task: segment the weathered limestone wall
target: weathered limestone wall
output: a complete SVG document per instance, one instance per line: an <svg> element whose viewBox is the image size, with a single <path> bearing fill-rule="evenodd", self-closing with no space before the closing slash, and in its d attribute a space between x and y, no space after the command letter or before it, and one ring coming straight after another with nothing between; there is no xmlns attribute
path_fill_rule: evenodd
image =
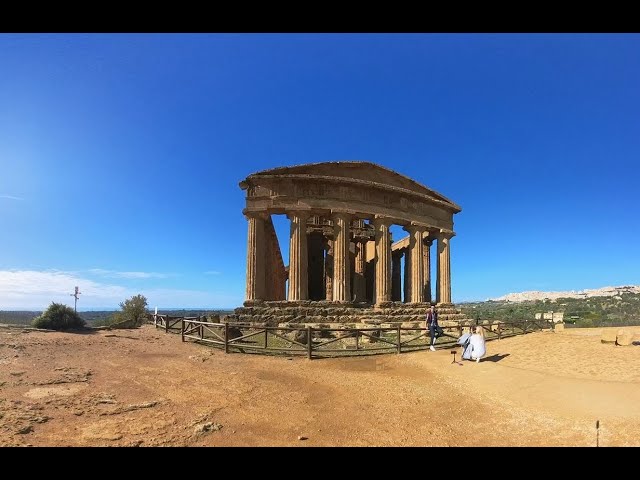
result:
<svg viewBox="0 0 640 480"><path fill-rule="evenodd" d="M266 251L265 292L265 298L268 300L286 300L286 272L279 244L272 220L270 217L265 221L264 230L265 245Z"/></svg>
<svg viewBox="0 0 640 480"><path fill-rule="evenodd" d="M424 325L426 312L430 304L409 304L392 302L383 308L376 308L353 303L337 304L330 302L303 301L299 302L284 302L265 302L259 305L235 308L234 314L227 317L228 321L259 323L275 326L284 323L365 323L388 322L420 322ZM442 326L453 325L461 322L472 321L454 307L439 308L439 322Z"/></svg>

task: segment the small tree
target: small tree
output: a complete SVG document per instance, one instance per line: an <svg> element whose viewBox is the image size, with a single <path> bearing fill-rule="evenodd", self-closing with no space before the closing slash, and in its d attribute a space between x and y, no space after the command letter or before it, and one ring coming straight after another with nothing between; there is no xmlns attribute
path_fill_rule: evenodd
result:
<svg viewBox="0 0 640 480"><path fill-rule="evenodd" d="M32 325L37 328L42 328L56 330L70 330L83 328L85 325L85 321L69 306L52 302L46 311L32 320Z"/></svg>
<svg viewBox="0 0 640 480"><path fill-rule="evenodd" d="M138 326L143 323L141 316L146 313L148 313L147 306L148 305L146 297L144 295L138 294L124 301L119 304L122 310L123 311L117 314L118 321L130 321L132 325Z"/></svg>

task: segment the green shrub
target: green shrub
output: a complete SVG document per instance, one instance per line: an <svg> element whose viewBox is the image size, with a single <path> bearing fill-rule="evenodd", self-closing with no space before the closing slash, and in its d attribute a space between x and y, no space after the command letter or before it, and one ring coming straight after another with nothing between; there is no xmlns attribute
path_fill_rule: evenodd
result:
<svg viewBox="0 0 640 480"><path fill-rule="evenodd" d="M85 324L84 320L72 309L69 306L52 302L50 306L39 316L35 317L32 321L32 325L37 328L41 328L55 330L70 330L83 328Z"/></svg>
<svg viewBox="0 0 640 480"><path fill-rule="evenodd" d="M145 295L138 294L124 301L119 304L122 310L121 312L117 312L114 316L116 322L128 321L133 326L141 326L144 322L143 314L148 313L147 306L148 304Z"/></svg>

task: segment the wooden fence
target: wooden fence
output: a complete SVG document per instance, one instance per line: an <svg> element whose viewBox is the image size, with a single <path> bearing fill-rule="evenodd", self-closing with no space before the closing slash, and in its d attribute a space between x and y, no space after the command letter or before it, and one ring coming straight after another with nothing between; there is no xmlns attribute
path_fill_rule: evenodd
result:
<svg viewBox="0 0 640 480"><path fill-rule="evenodd" d="M156 328L160 328L164 329L166 333L171 332L179 333L183 328L181 323L183 319L194 320L198 320L199 317L177 317L166 315L158 315L152 314L147 317L151 323L153 323Z"/></svg>
<svg viewBox="0 0 640 480"><path fill-rule="evenodd" d="M308 326L304 327L260 327L239 323L217 323L204 320L199 317L175 317L151 314L148 320L158 328L163 328L165 332L180 333L182 341L193 341L224 349L225 353L235 352L268 354L305 355L310 359L315 358L342 356L367 355L381 353L399 353L427 349L430 344L429 331L424 328L393 326L364 326L360 328L320 328ZM485 340L490 341L552 328L552 323L542 320L524 320L520 321L499 322L489 325L480 325L485 331ZM471 324L442 327L444 333L436 342L437 349L457 347L457 340Z"/></svg>

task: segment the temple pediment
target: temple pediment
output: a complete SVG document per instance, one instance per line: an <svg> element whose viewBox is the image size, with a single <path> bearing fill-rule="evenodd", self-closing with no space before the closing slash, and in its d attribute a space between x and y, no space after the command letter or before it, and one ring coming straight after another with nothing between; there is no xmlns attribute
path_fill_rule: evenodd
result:
<svg viewBox="0 0 640 480"><path fill-rule="evenodd" d="M397 172L371 162L363 161L333 161L277 168L260 171L252 174L247 177L248 182L252 179L280 177L302 179L306 177L310 180L319 179L327 180L332 178L336 180L347 179L382 187L393 187L412 192L435 199L446 204L455 212L459 212L461 208L443 195Z"/></svg>

